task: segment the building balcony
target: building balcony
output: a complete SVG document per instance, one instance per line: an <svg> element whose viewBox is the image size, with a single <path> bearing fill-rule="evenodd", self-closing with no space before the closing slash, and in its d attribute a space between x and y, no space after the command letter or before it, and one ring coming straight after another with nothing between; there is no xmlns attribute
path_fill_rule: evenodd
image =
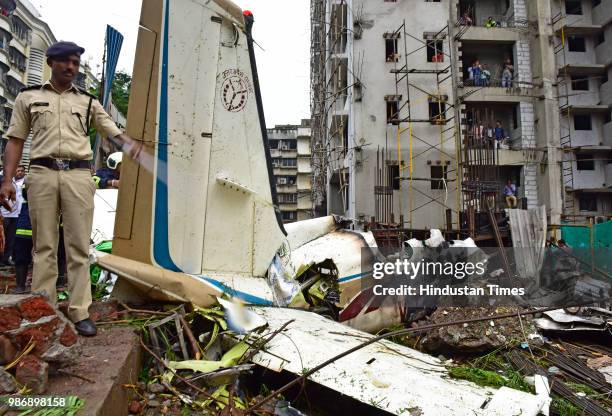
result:
<svg viewBox="0 0 612 416"><path fill-rule="evenodd" d="M603 145L608 146L612 146L612 122L609 122L603 125Z"/></svg>
<svg viewBox="0 0 612 416"><path fill-rule="evenodd" d="M295 159L297 157L298 153L297 154L297 149L280 149L279 152L280 152L280 156L277 157L284 158L291 158Z"/></svg>
<svg viewBox="0 0 612 416"><path fill-rule="evenodd" d="M307 159L300 158L299 160L298 158L298 164L297 168L298 170L298 174L308 174L312 173L312 166L309 158Z"/></svg>
<svg viewBox="0 0 612 416"><path fill-rule="evenodd" d="M460 36L462 41L496 42L515 42L520 40L520 32L514 29L505 27L491 28L480 26L467 26L460 30L464 33Z"/></svg>
<svg viewBox="0 0 612 416"><path fill-rule="evenodd" d="M608 40L607 42L604 42L597 46L595 49L596 58L598 63L603 65L607 67L612 64L612 49L610 46L611 41Z"/></svg>
<svg viewBox="0 0 612 416"><path fill-rule="evenodd" d="M10 17L8 16L6 16L0 13L0 28L4 30L9 33L11 33L11 24Z"/></svg>
<svg viewBox="0 0 612 416"><path fill-rule="evenodd" d="M298 199L297 209L300 210L312 210L313 208L313 203L311 199L307 197L303 197Z"/></svg>
<svg viewBox="0 0 612 416"><path fill-rule="evenodd" d="M559 68L559 76L582 76L586 77L594 75L603 75L605 72L605 65L600 64L576 63L570 63Z"/></svg>
<svg viewBox="0 0 612 416"><path fill-rule="evenodd" d="M11 65L8 51L5 49L0 47L0 64L3 65L6 69L7 72Z"/></svg>
<svg viewBox="0 0 612 416"><path fill-rule="evenodd" d="M604 114L610 110L608 105L577 105L579 104L562 107L560 112L562 116L567 116L569 110L569 115L583 115Z"/></svg>
<svg viewBox="0 0 612 416"><path fill-rule="evenodd" d="M278 194L285 193L296 193L297 191L297 185L295 184L277 184L276 186L277 192Z"/></svg>
<svg viewBox="0 0 612 416"><path fill-rule="evenodd" d="M605 185L608 187L612 187L612 162L608 162L605 166L604 168L605 172Z"/></svg>
<svg viewBox="0 0 612 416"><path fill-rule="evenodd" d="M296 211L298 206L297 202L293 203L281 203L283 202L279 203L279 207L280 211Z"/></svg>
<svg viewBox="0 0 612 416"><path fill-rule="evenodd" d="M609 80L601 85L600 90L600 96L602 100L602 103L605 104L612 105L612 80Z"/></svg>
<svg viewBox="0 0 612 416"><path fill-rule="evenodd" d="M600 4L594 7L592 11L592 17L593 23L604 26L612 21L612 2L603 0Z"/></svg>
<svg viewBox="0 0 612 416"><path fill-rule="evenodd" d="M14 48L18 51L25 57L28 55L27 52L26 47L24 43L21 43L24 41L18 41L19 37L13 37L10 42L9 46Z"/></svg>
<svg viewBox="0 0 612 416"><path fill-rule="evenodd" d="M503 102L508 103L533 102L532 88L515 88L489 87L481 87L465 86L459 89L460 97L461 100L466 103L479 102Z"/></svg>
<svg viewBox="0 0 612 416"><path fill-rule="evenodd" d="M601 24L593 24L584 20L577 20L573 19L578 16L571 16L567 18L558 20L554 24L554 30L556 34L560 36L562 32L567 36L568 35L593 36L599 34L603 28Z"/></svg>

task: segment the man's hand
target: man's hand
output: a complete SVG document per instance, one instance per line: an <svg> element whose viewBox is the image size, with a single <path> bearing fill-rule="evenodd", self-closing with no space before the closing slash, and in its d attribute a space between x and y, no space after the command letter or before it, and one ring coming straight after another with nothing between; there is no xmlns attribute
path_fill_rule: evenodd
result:
<svg viewBox="0 0 612 416"><path fill-rule="evenodd" d="M9 201L16 202L16 191L14 186L12 182L8 182L4 181L0 187L0 203L6 210L12 211L13 207L10 205Z"/></svg>
<svg viewBox="0 0 612 416"><path fill-rule="evenodd" d="M143 143L135 140L125 134L120 134L122 135L115 136L122 141L122 150L130 156L134 160L138 161L143 148Z"/></svg>

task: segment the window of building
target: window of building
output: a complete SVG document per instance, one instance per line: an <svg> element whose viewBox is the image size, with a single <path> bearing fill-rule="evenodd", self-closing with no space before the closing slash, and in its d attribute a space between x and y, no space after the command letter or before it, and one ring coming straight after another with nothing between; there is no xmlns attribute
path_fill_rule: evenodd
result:
<svg viewBox="0 0 612 416"><path fill-rule="evenodd" d="M297 194L291 193L293 194L285 194L281 193L279 194L278 195L279 203L296 203L297 201Z"/></svg>
<svg viewBox="0 0 612 416"><path fill-rule="evenodd" d="M601 76L601 80L602 84L608 82L609 78L608 79L608 74L607 72L603 72L605 73Z"/></svg>
<svg viewBox="0 0 612 416"><path fill-rule="evenodd" d="M572 90L579 91L588 91L589 89L589 79L583 76L572 76L571 78L571 82Z"/></svg>
<svg viewBox="0 0 612 416"><path fill-rule="evenodd" d="M601 0L592 0L592 7L594 8L600 4L601 4Z"/></svg>
<svg viewBox="0 0 612 416"><path fill-rule="evenodd" d="M576 154L576 166L578 171L588 170L590 171L595 170L594 156L591 154Z"/></svg>
<svg viewBox="0 0 612 416"><path fill-rule="evenodd" d="M285 150L295 150L297 147L297 140L279 140L278 145L278 149Z"/></svg>
<svg viewBox="0 0 612 416"><path fill-rule="evenodd" d="M272 166L275 168L281 167L282 165L282 159L278 158L272 158Z"/></svg>
<svg viewBox="0 0 612 416"><path fill-rule="evenodd" d="M579 196L579 210L582 211L588 211L593 212L597 211L597 199L596 195L588 194L583 194Z"/></svg>
<svg viewBox="0 0 612 416"><path fill-rule="evenodd" d="M596 45L597 45L601 44L605 42L605 33L604 31L600 31L602 32L597 36Z"/></svg>
<svg viewBox="0 0 612 416"><path fill-rule="evenodd" d="M604 115L604 124L610 123L612 120L612 113L610 112L606 112Z"/></svg>
<svg viewBox="0 0 612 416"><path fill-rule="evenodd" d="M427 62L443 62L444 58L443 41L441 40L427 40L426 44L427 50Z"/></svg>
<svg viewBox="0 0 612 416"><path fill-rule="evenodd" d="M282 219L286 221L291 221L296 220L297 216L297 212L295 211L282 211Z"/></svg>
<svg viewBox="0 0 612 416"><path fill-rule="evenodd" d="M294 176L277 176L276 179L276 184L279 185L295 185L296 181L296 177Z"/></svg>
<svg viewBox="0 0 612 416"><path fill-rule="evenodd" d="M574 115L574 129L577 130L592 130L592 125L591 116L589 115Z"/></svg>
<svg viewBox="0 0 612 416"><path fill-rule="evenodd" d="M385 41L385 50L386 62L397 62L399 58L398 53L398 39L396 38L386 38Z"/></svg>
<svg viewBox="0 0 612 416"><path fill-rule="evenodd" d="M445 179L443 180L431 180L431 190L441 190L445 189L445 185L444 181L447 180L448 169L447 166L431 166L431 179Z"/></svg>
<svg viewBox="0 0 612 416"><path fill-rule="evenodd" d="M386 107L387 123L399 124L399 96L386 96L385 99L386 103Z"/></svg>
<svg viewBox="0 0 612 416"><path fill-rule="evenodd" d="M582 15L582 7L581 0L566 0L565 3L566 14L571 15Z"/></svg>
<svg viewBox="0 0 612 416"><path fill-rule="evenodd" d="M432 124L444 124L446 121L446 101L444 96L441 100L436 99L438 98L429 96L429 117Z"/></svg>
<svg viewBox="0 0 612 416"><path fill-rule="evenodd" d="M395 163L391 164L391 163L387 165L388 183L391 185L394 190L399 190L401 185L400 174L400 168L396 161Z"/></svg>
<svg viewBox="0 0 612 416"><path fill-rule="evenodd" d="M276 149L278 148L278 144L279 140L275 139L269 139L268 141L268 145L270 149Z"/></svg>
<svg viewBox="0 0 612 416"><path fill-rule="evenodd" d="M296 167L297 165L297 159L292 159L292 158L290 159L282 159L282 167Z"/></svg>
<svg viewBox="0 0 612 416"><path fill-rule="evenodd" d="M586 44L585 39L584 37L576 36L568 36L568 50L571 52L586 52Z"/></svg>

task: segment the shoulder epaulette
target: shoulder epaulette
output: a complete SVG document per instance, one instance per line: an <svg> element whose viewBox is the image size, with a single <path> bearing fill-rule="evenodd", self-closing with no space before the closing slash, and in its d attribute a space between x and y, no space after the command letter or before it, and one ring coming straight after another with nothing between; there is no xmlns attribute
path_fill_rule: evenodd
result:
<svg viewBox="0 0 612 416"><path fill-rule="evenodd" d="M98 97L93 94L90 93L84 89L79 87L77 87L77 90L83 94L88 96L94 99L98 99Z"/></svg>
<svg viewBox="0 0 612 416"><path fill-rule="evenodd" d="M26 87L21 89L20 92L23 92L31 90L40 89L42 88L42 85L31 85L33 86Z"/></svg>

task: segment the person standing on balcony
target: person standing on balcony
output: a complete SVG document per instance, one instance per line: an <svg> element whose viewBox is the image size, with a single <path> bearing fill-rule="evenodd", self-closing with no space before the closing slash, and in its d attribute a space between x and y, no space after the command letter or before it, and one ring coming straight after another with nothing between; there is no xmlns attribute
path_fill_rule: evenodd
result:
<svg viewBox="0 0 612 416"><path fill-rule="evenodd" d="M486 87L490 86L491 74L490 70L488 68L487 64L483 64L482 67L481 79L482 81L482 86Z"/></svg>
<svg viewBox="0 0 612 416"><path fill-rule="evenodd" d="M504 63L504 68L502 74L502 87L505 88L512 88L513 86L514 71L514 67L510 58L506 58L505 62Z"/></svg>
<svg viewBox="0 0 612 416"><path fill-rule="evenodd" d="M512 209L517 207L517 190L516 186L511 179L508 179L506 186L504 188L504 194L508 208Z"/></svg>
<svg viewBox="0 0 612 416"><path fill-rule="evenodd" d="M495 147L496 149L500 147L502 143L505 138L505 130L501 121L497 119L496 124L496 126L494 130L495 138Z"/></svg>
<svg viewBox="0 0 612 416"><path fill-rule="evenodd" d="M70 295L68 315L80 335L93 336L97 333L95 325L89 318L88 309L92 302L88 253L93 217L95 185L90 172L92 153L89 136L90 121L104 137L111 137L121 142L135 160L139 155L143 146L121 132L96 98L73 84L80 68L80 58L85 49L72 42L62 42L54 43L47 51L47 63L51 68L52 78L44 84L25 88L16 98L9 128L6 134L9 139L5 152L5 175L0 191L0 202L16 201L16 191L11 179L21 158L24 144L31 129L32 133L30 172L28 178L28 195L34 250L34 268L32 282L32 291L46 292L51 303L55 305L56 297L58 232L61 212L63 220L69 281L68 288Z"/></svg>
<svg viewBox="0 0 612 416"><path fill-rule="evenodd" d="M481 86L482 80L481 81L482 72L482 68L479 60L476 60L473 64L472 69L472 73L474 80L475 87L476 86Z"/></svg>

